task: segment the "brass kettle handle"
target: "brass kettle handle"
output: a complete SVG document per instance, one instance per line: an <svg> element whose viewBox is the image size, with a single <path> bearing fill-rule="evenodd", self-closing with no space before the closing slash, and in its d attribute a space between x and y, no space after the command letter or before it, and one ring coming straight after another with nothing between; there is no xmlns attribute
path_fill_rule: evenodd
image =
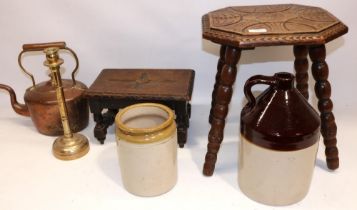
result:
<svg viewBox="0 0 357 210"><path fill-rule="evenodd" d="M33 75L26 70L22 64L22 55L27 52L36 51L42 51L47 48L52 47L57 47L57 48L69 51L73 56L75 60L76 64L74 70L73 70L71 75L72 77L73 85L76 85L75 75L78 69L79 65L78 57L77 56L75 52L71 49L67 47L65 42L51 42L47 43L43 43L25 44L22 46L22 50L23 49L18 56L18 63L22 71L30 77L34 87L36 84Z"/></svg>

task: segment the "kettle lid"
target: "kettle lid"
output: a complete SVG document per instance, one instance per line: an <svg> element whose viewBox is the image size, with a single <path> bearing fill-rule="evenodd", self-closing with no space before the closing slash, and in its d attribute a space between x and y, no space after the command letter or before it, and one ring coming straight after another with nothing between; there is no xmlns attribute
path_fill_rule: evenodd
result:
<svg viewBox="0 0 357 210"><path fill-rule="evenodd" d="M27 89L25 94L24 99L26 103L32 103L51 104L58 103L57 100L56 91L56 87L52 85L51 80L39 83L34 86ZM73 81L68 79L62 79L62 85L66 100L70 100L77 97L81 96L83 92L87 89L86 85L81 82L77 81L75 85L73 85Z"/></svg>

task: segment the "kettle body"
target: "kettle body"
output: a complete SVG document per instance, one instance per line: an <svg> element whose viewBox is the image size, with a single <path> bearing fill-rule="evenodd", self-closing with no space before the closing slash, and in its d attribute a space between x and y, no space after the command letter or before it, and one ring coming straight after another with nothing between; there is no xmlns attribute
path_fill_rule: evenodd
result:
<svg viewBox="0 0 357 210"><path fill-rule="evenodd" d="M63 128L59 111L58 104L56 97L56 88L50 85L50 80L36 85L35 89L29 88L25 91L24 100L27 106L32 120L38 131L43 134L53 136L63 135ZM62 82L66 105L68 112L68 119L70 126L72 132L77 132L82 130L87 127L89 119L89 111L87 99L84 97L84 93L87 88L86 85L78 81L73 85L71 80L63 79Z"/></svg>
<svg viewBox="0 0 357 210"><path fill-rule="evenodd" d="M88 125L89 117L89 111L87 99L84 97L84 93L87 88L86 85L81 82L75 80L74 76L78 68L78 59L75 53L69 48L67 48L65 42L53 42L55 43L27 44L23 45L23 50L19 55L18 61L21 68L25 73L31 77L34 86L29 87L25 92L24 98L25 104L20 104L17 100L16 95L13 89L7 85L3 84L0 84L0 89L4 89L10 94L11 104L15 112L24 116L30 116L37 130L44 135L55 136L63 135L63 129L57 101L55 84L50 80L36 84L33 75L27 72L21 63L21 57L25 52L34 51L40 51L48 47L58 47L69 51L74 57L77 63L72 75L72 80L66 79L61 80L65 97L65 101L67 106L69 122L72 132L77 132L82 130Z"/></svg>
<svg viewBox="0 0 357 210"><path fill-rule="evenodd" d="M244 88L244 92L248 102L241 112L241 138L239 146L239 171L238 180L241 191L252 199L259 202L270 205L288 205L299 201L305 197L309 188L313 173L320 134L320 119L318 113L309 105L307 101L294 86L294 75L287 73L278 73L271 77L259 75L251 78L247 81ZM251 88L257 84L265 84L270 86L256 98L252 95Z"/></svg>

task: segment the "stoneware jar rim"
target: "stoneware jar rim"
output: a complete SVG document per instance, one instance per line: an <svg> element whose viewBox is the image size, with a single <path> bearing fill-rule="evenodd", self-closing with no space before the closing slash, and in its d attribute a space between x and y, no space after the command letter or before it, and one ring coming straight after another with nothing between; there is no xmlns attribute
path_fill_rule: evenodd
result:
<svg viewBox="0 0 357 210"><path fill-rule="evenodd" d="M117 128L117 134L118 140L121 139L136 143L150 143L159 141L164 139L167 137L172 135L176 129L176 125L174 121L174 114L172 110L168 107L164 105L155 103L139 103L127 107L119 111L119 112L116 116L115 120ZM167 113L167 118L164 122L152 127L140 128L129 127L123 122L122 118L124 114L131 110L138 108L144 108L149 107L157 108Z"/></svg>

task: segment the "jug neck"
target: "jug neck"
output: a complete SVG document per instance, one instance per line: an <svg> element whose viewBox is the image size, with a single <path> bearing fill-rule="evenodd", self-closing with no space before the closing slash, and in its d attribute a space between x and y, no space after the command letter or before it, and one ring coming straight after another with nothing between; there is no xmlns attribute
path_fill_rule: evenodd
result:
<svg viewBox="0 0 357 210"><path fill-rule="evenodd" d="M285 72L279 72L281 73L277 73L272 76L257 75L252 77L248 79L244 86L244 93L248 101L248 103L246 106L244 113L249 110L253 108L256 104L256 100L251 90L254 85L261 84L269 85L271 88L270 90L286 91L295 89L294 88L294 77L292 74Z"/></svg>
<svg viewBox="0 0 357 210"><path fill-rule="evenodd" d="M274 74L274 77L276 81L276 88L282 90L286 90L293 89L294 87L294 76L292 74L285 72L282 72Z"/></svg>

